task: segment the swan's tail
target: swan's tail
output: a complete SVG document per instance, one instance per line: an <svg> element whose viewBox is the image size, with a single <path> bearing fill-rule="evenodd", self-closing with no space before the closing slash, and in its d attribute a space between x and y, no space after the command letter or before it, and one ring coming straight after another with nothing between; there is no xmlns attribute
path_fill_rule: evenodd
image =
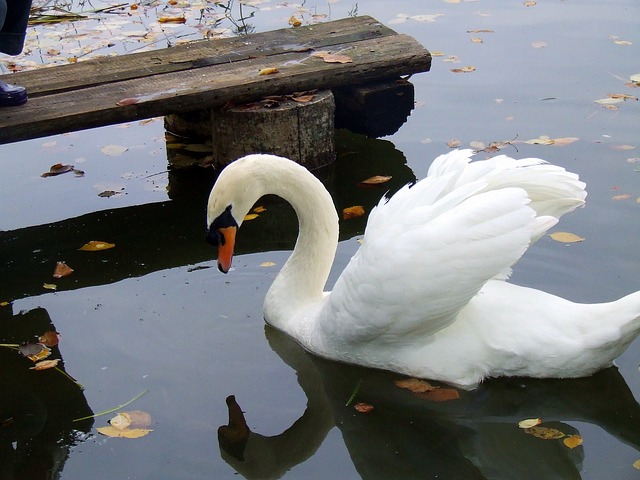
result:
<svg viewBox="0 0 640 480"><path fill-rule="evenodd" d="M596 316L593 320L597 322L591 333L592 345L598 349L602 349L603 353L608 352L611 361L621 354L640 333L640 290L610 303L593 305L596 309Z"/></svg>

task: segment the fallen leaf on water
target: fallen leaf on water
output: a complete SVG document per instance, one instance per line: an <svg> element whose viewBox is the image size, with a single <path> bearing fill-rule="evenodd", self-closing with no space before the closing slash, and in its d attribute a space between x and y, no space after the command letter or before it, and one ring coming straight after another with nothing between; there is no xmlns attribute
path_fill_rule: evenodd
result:
<svg viewBox="0 0 640 480"><path fill-rule="evenodd" d="M531 7L537 5L537 2L533 0L528 0L524 2L524 6L527 7Z"/></svg>
<svg viewBox="0 0 640 480"><path fill-rule="evenodd" d="M320 51L312 54L311 56L321 58L327 63L350 63L354 61L351 58L345 55L333 53L326 51Z"/></svg>
<svg viewBox="0 0 640 480"><path fill-rule="evenodd" d="M610 148L621 151L633 150L637 148L636 146L628 145L615 145Z"/></svg>
<svg viewBox="0 0 640 480"><path fill-rule="evenodd" d="M56 367L60 360L58 359L54 359L50 360L44 360L37 363L32 367L29 368L37 371L50 369Z"/></svg>
<svg viewBox="0 0 640 480"><path fill-rule="evenodd" d="M436 387L432 385L428 382L424 380L412 378L397 380L394 382L396 386L400 388L409 390L414 393L422 393L434 390Z"/></svg>
<svg viewBox="0 0 640 480"><path fill-rule="evenodd" d="M160 17L156 20L160 23L175 23L179 24L186 23L186 17L182 16L178 16L176 17Z"/></svg>
<svg viewBox="0 0 640 480"><path fill-rule="evenodd" d="M634 74L630 76L631 83L632 82L640 84L640 73L636 74Z"/></svg>
<svg viewBox="0 0 640 480"><path fill-rule="evenodd" d="M354 409L359 412L362 413L368 413L374 410L374 406L361 402L354 404Z"/></svg>
<svg viewBox="0 0 640 480"><path fill-rule="evenodd" d="M553 440L562 438L566 436L564 433L554 428L541 426L535 426L528 428L524 429L524 432L537 438L548 440Z"/></svg>
<svg viewBox="0 0 640 480"><path fill-rule="evenodd" d="M620 201L618 200L626 200L632 198L632 195L630 194L619 194L614 196L613 195L612 200Z"/></svg>
<svg viewBox="0 0 640 480"><path fill-rule="evenodd" d="M415 394L421 398L430 401L435 401L439 402L459 399L460 396L458 390L451 388L445 388L435 387L434 389L427 392Z"/></svg>
<svg viewBox="0 0 640 480"><path fill-rule="evenodd" d="M246 215L245 216L243 220L244 221L250 221L255 219L259 217L259 215L254 213L251 213Z"/></svg>
<svg viewBox="0 0 640 480"><path fill-rule="evenodd" d="M61 278L69 275L75 271L64 262L62 261L58 261L54 270L53 277L56 278Z"/></svg>
<svg viewBox="0 0 640 480"><path fill-rule="evenodd" d="M343 219L346 220L356 218L364 215L365 211L363 207L361 206L353 206L345 208L344 208L342 212Z"/></svg>
<svg viewBox="0 0 640 480"><path fill-rule="evenodd" d="M50 168L49 172L45 172L40 176L45 177L55 176L72 171L74 169L73 165L66 165L58 163L50 167Z"/></svg>
<svg viewBox="0 0 640 480"><path fill-rule="evenodd" d="M524 429L530 428L539 425L543 421L539 418L531 418L522 420L518 423L518 427Z"/></svg>
<svg viewBox="0 0 640 480"><path fill-rule="evenodd" d="M99 251L109 249L115 247L115 244L110 243L101 241L90 241L79 248L79 250L86 251Z"/></svg>
<svg viewBox="0 0 640 480"><path fill-rule="evenodd" d="M574 142L579 140L579 138L575 137L560 137L562 138L557 138L553 139L553 144L559 146L565 146L574 143Z"/></svg>
<svg viewBox="0 0 640 480"><path fill-rule="evenodd" d="M531 43L531 45L532 47L538 49L542 48L547 47L548 44L546 42L542 41L535 41Z"/></svg>
<svg viewBox="0 0 640 480"><path fill-rule="evenodd" d="M258 214L266 211L266 208L263 206L258 206L252 209L253 212Z"/></svg>
<svg viewBox="0 0 640 480"><path fill-rule="evenodd" d="M279 71L277 68L273 67L268 67L270 68L265 68L260 70L259 73L259 75L269 75L279 73Z"/></svg>
<svg viewBox="0 0 640 480"><path fill-rule="evenodd" d="M137 103L141 100L138 98L125 98L116 102L116 105L121 106L123 106L132 105Z"/></svg>
<svg viewBox="0 0 640 480"><path fill-rule="evenodd" d="M471 38L471 40L472 43L476 43L478 44L483 43L483 42L482 38L476 37Z"/></svg>
<svg viewBox="0 0 640 480"><path fill-rule="evenodd" d="M640 470L640 459L637 460L632 464L634 468L635 468L639 470Z"/></svg>
<svg viewBox="0 0 640 480"><path fill-rule="evenodd" d="M104 198L108 198L122 193L121 191L107 190L106 190L99 193L98 196Z"/></svg>
<svg viewBox="0 0 640 480"><path fill-rule="evenodd" d="M114 416L109 422L114 427L120 430L126 429L130 427L137 428L146 428L151 426L152 422L150 414L146 412L138 410L137 411L121 412Z"/></svg>
<svg viewBox="0 0 640 480"><path fill-rule="evenodd" d="M295 16L291 16L288 21L288 24L294 27L298 27L302 25L302 24L301 20L297 19Z"/></svg>
<svg viewBox="0 0 640 480"><path fill-rule="evenodd" d="M276 263L269 261L267 261L260 264L260 267L272 267L276 265Z"/></svg>
<svg viewBox="0 0 640 480"><path fill-rule="evenodd" d="M462 142L460 140L456 139L453 139L447 142L447 146L450 148L456 148L460 146Z"/></svg>
<svg viewBox="0 0 640 480"><path fill-rule="evenodd" d="M360 182L360 185L376 185L385 183L392 179L392 176L385 176L377 175L368 178Z"/></svg>
<svg viewBox="0 0 640 480"><path fill-rule="evenodd" d="M545 135L543 135L539 137L534 139L527 140L523 143L531 144L552 145L555 141L549 137Z"/></svg>
<svg viewBox="0 0 640 480"><path fill-rule="evenodd" d="M48 331L41 335L38 339L39 343L48 347L56 346L59 342L60 338L60 333L53 331Z"/></svg>
<svg viewBox="0 0 640 480"><path fill-rule="evenodd" d="M18 349L21 354L29 359L34 362L45 359L51 354L51 350L43 344L30 342L22 345Z"/></svg>
<svg viewBox="0 0 640 480"><path fill-rule="evenodd" d="M627 46L632 45L632 43L631 41L623 40L614 40L613 43L615 44Z"/></svg>
<svg viewBox="0 0 640 480"><path fill-rule="evenodd" d="M563 441L564 445L571 449L575 448L583 444L583 438L579 435L570 435L563 439Z"/></svg>
<svg viewBox="0 0 640 480"><path fill-rule="evenodd" d="M57 285L55 284L48 283L44 283L43 286L43 288L51 290L55 290L57 289Z"/></svg>
<svg viewBox="0 0 640 480"><path fill-rule="evenodd" d="M471 30L467 30L467 33L494 33L494 30L488 29L475 29Z"/></svg>
<svg viewBox="0 0 640 480"><path fill-rule="evenodd" d="M465 73L474 72L476 69L476 67L472 66L464 66L466 67L451 69L450 71L454 73Z"/></svg>
<svg viewBox="0 0 640 480"><path fill-rule="evenodd" d="M105 146L101 148L101 152L106 155L111 156L117 156L121 155L128 150L128 147L117 145L110 144Z"/></svg>
<svg viewBox="0 0 640 480"><path fill-rule="evenodd" d="M127 438L132 439L144 437L154 430L150 429L144 429L140 428L136 429L129 429L129 428L121 430L110 425L103 427L98 427L96 430L101 434L109 437L122 438Z"/></svg>
<svg viewBox="0 0 640 480"><path fill-rule="evenodd" d="M568 232L555 232L548 235L554 240L563 243L573 243L580 242L586 239L575 234Z"/></svg>
<svg viewBox="0 0 640 480"><path fill-rule="evenodd" d="M608 97L615 99L629 100L633 100L638 101L638 97L632 95L626 94L615 93L613 94L607 94Z"/></svg>
<svg viewBox="0 0 640 480"><path fill-rule="evenodd" d="M610 105L620 103L624 101L624 99L622 98L617 98L608 97L600 99L594 101L593 103L596 103L602 105Z"/></svg>

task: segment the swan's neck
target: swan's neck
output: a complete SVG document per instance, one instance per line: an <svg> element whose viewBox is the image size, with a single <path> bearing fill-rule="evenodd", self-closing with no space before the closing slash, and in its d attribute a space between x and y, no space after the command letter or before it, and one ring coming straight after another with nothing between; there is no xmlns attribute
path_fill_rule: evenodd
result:
<svg viewBox="0 0 640 480"><path fill-rule="evenodd" d="M268 190L289 202L297 214L299 225L299 234L292 254L279 273L266 296L264 306L265 321L277 328L291 333L300 328L305 329L305 325L301 325L297 322L304 322L301 311L306 308L311 307L323 297L323 290L333 262L338 242L338 219L332 198L320 181L303 167L288 162L276 169L277 177Z"/></svg>

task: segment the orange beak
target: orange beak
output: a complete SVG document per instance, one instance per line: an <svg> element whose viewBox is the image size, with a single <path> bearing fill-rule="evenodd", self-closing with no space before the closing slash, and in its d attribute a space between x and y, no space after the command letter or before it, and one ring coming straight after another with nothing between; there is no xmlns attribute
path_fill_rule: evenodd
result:
<svg viewBox="0 0 640 480"><path fill-rule="evenodd" d="M221 236L221 240L218 245L218 268L221 272L226 273L230 270L231 267L236 235L237 229L236 225L235 226L219 228L218 231Z"/></svg>

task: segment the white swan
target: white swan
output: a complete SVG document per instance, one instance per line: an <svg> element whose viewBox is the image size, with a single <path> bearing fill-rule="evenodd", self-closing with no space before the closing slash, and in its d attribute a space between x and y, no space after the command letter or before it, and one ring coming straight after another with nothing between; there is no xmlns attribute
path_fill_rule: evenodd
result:
<svg viewBox="0 0 640 480"><path fill-rule="evenodd" d="M236 230L254 203L265 194L276 194L291 203L299 219L299 234L295 248L268 291L264 304L265 321L297 339L309 351L327 358L445 382L470 389L489 376L585 377L610 364L628 346L640 329L640 291L612 303L578 304L538 290L506 283L511 268L532 242L541 237L565 213L583 204L587 193L576 175L538 159L515 160L503 155L488 160L471 162L472 150L457 150L436 158L424 180L400 190L390 199L383 198L370 214L362 245L328 294L323 291L337 247L338 219L332 199L319 180L303 167L287 159L268 155L249 155L224 168L211 192L207 209L208 241L219 248L218 266L225 274L230 269Z"/></svg>

